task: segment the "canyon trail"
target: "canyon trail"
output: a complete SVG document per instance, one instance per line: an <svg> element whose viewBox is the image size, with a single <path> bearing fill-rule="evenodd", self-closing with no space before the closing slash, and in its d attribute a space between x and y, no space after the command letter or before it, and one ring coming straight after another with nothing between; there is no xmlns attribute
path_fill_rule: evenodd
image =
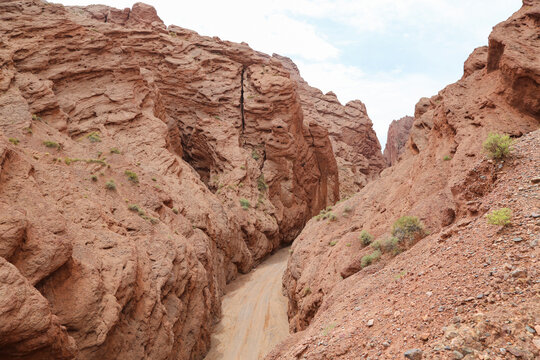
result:
<svg viewBox="0 0 540 360"><path fill-rule="evenodd" d="M223 299L223 316L212 337L211 350L204 360L232 360L241 359L252 360L261 359L278 343L288 335L287 307L287 300L282 294L282 286L281 279L287 263L288 255L288 249L282 249L270 257L250 273L240 277L227 286L225 295Z"/></svg>

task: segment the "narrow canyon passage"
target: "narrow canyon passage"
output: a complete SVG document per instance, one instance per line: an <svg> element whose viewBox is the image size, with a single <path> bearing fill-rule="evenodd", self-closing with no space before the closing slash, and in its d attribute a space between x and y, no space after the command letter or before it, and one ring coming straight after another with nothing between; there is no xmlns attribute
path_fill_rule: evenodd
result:
<svg viewBox="0 0 540 360"><path fill-rule="evenodd" d="M222 305L223 315L221 322L216 326L212 339L211 348L205 360L253 360L262 359L271 349L288 335L287 306L287 299L282 294L282 276L287 264L288 249L281 249L266 260L250 273L242 276L227 286Z"/></svg>

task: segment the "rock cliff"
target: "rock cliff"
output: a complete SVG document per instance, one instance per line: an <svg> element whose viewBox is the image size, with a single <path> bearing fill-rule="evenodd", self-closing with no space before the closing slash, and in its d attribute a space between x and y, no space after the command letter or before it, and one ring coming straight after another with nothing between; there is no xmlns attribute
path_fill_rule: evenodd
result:
<svg viewBox="0 0 540 360"><path fill-rule="evenodd" d="M211 327L219 317L224 286L241 272L246 272L275 249L292 241L311 217L339 198L339 173L332 145L346 149L337 158L358 173L359 186L377 175L382 167L380 148L361 103L343 107L329 94L321 109L332 108L326 119L305 91L314 92L281 57L264 55L246 46L203 36L176 26L165 26L152 7L140 3L122 11L105 6L66 7L36 0L0 2L0 244L0 358L23 359L200 359L208 349ZM332 121L343 117L359 119L346 134L338 135ZM357 136L366 140L357 146L352 139Z"/></svg>
<svg viewBox="0 0 540 360"><path fill-rule="evenodd" d="M310 86L300 75L298 68L290 59L273 54L290 72L292 77L298 84L298 91L304 112L304 118L307 123L317 125L327 130L337 163L340 183L340 198L345 198L357 192L370 181L378 177L379 173L386 167L385 161L382 155L380 144L372 127L372 122L367 113L365 105L359 100L352 101L343 106L339 101L334 93L323 94L320 90Z"/></svg>
<svg viewBox="0 0 540 360"><path fill-rule="evenodd" d="M399 155L405 150L405 146L408 139L409 133L413 123L414 117L406 116L400 119L392 121L389 127L387 135L387 140L383 155L386 161L388 166L392 166L394 164L398 161Z"/></svg>
<svg viewBox="0 0 540 360"><path fill-rule="evenodd" d="M383 358L403 358L403 349L419 347L432 350L431 358L447 358L438 351L446 346L464 356L473 353L462 336L450 346L451 336L444 345L436 348L434 344L445 325L449 330L453 317L462 313L462 322L471 320L470 327L458 331L482 332L482 319L498 319L492 330L489 350L479 334L474 340L474 356L487 356L506 340L496 331L504 331L504 316L514 317L517 324L538 324L537 284L531 281L539 272L537 255L521 258L518 253L532 251L538 255L537 238L539 225L532 215L539 210L538 195L531 197L525 192L538 190L532 181L538 170L538 134L524 136L540 127L540 43L537 36L540 20L540 1L527 1L511 18L495 27L489 39L489 47L476 50L467 61L463 78L432 97L421 99L416 107L414 122L400 162L382 172L380 178L370 183L355 196L309 222L294 243L283 282L289 298L290 329L297 333L272 354L268 359L357 359L365 356ZM394 222L403 215L418 216L431 234L396 257L383 254L381 260L362 269L361 258L375 250L364 246L359 239L360 232L365 229L379 241L389 237ZM514 159L503 163L486 159L481 146L490 132L505 133L519 139ZM500 207L511 207L520 225L500 233L488 227L482 215ZM539 354L523 328L508 331L525 358L533 358ZM503 314L500 309L513 309L508 294L519 291L520 309ZM484 314L476 324L472 318L475 307ZM510 271L527 269L509 280ZM522 248L511 248L513 238ZM487 294L495 296L488 301Z"/></svg>

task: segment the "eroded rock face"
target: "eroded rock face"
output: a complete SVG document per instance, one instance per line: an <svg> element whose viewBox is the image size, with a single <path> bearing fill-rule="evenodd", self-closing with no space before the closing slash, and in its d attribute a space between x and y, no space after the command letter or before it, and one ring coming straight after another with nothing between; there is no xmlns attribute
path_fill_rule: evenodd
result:
<svg viewBox="0 0 540 360"><path fill-rule="evenodd" d="M220 302L225 284L241 272L247 272L266 255L295 237L308 219L339 197L338 171L327 130L319 124L304 121L305 107L298 94L298 83L279 59L253 51L249 46L208 38L175 26L166 29L153 8L140 2L131 9L120 10L98 5L70 8L38 1L1 1L0 11L0 109L0 300L0 353L3 357L32 359L59 358L98 359L200 359L208 349L210 329L220 315Z"/></svg>
<svg viewBox="0 0 540 360"><path fill-rule="evenodd" d="M397 162L399 157L404 150L405 149L405 145L408 139L410 130L413 124L414 118L409 116L406 116L400 119L392 121L389 127L387 137L387 142L383 153L388 166L391 166Z"/></svg>
<svg viewBox="0 0 540 360"><path fill-rule="evenodd" d="M482 144L489 132L507 133L516 138L539 128L540 122L536 107L540 92L538 77L540 73L539 44L533 33L537 33L540 2L535 1L533 5L525 6L508 20L496 26L491 37L486 65L481 64L483 50L477 50L465 68L466 76L456 83L448 86L435 96L421 99L417 105L413 124L400 161L382 172L380 178L370 183L355 196L333 208L334 219L312 219L294 243L284 281L289 300L290 329L294 331L307 330L295 336L270 358L281 359L293 359L298 354L311 359L321 358L317 348L306 345L317 343L322 329L334 321L338 334L335 339L351 338L356 340L346 341L336 340L326 354L333 358L355 358L363 353L350 347L354 344L368 344L371 340L362 335L364 330L355 331L371 318L382 315L378 306L387 295L395 291L391 276L400 276L404 263L418 264L424 253L419 250L406 257L417 246L401 255L398 263L384 256L381 261L360 271L360 259L374 250L370 247L363 247L358 238L363 229L369 231L377 239L389 238L393 222L403 215L417 215L426 225L432 235L447 227L477 218L487 211L479 199L491 192L496 181L495 166L486 161L482 149ZM420 297L411 286L406 292L406 305ZM367 318L359 320L355 313L357 306ZM437 240L437 234L419 243ZM419 266L417 272L428 271ZM335 288L341 289L334 297ZM377 338L379 345L384 338ZM309 326L314 320L317 325ZM421 245L425 252L427 245ZM430 255L426 253L426 263Z"/></svg>
<svg viewBox="0 0 540 360"><path fill-rule="evenodd" d="M371 120L368 116L365 105L359 100L351 101L345 105L341 104L334 93L323 94L320 90L310 86L300 75L298 68L289 58L275 55L290 72L292 77L298 84L298 91L304 112L304 119L309 123L327 129L337 163L339 178L341 198L345 198L357 192L370 181L378 177L380 172L387 166L381 152L381 146L373 129ZM334 166L333 162L328 166Z"/></svg>

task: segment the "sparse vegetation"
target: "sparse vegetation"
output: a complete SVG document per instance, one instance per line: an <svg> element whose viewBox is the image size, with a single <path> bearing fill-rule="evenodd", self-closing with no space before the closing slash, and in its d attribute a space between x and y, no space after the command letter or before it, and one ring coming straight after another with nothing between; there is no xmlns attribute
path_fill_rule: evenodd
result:
<svg viewBox="0 0 540 360"><path fill-rule="evenodd" d="M179 212L180 211L176 208L172 208L172 210L174 214L178 214Z"/></svg>
<svg viewBox="0 0 540 360"><path fill-rule="evenodd" d="M134 183L138 183L139 181L138 176L135 172L128 170L127 170L123 173L127 176L128 180Z"/></svg>
<svg viewBox="0 0 540 360"><path fill-rule="evenodd" d="M105 184L106 189L111 190L116 190L116 186L115 182L111 179L112 180L107 181Z"/></svg>
<svg viewBox="0 0 540 360"><path fill-rule="evenodd" d="M346 206L343 211L343 214L346 216L350 213L352 212L352 208L348 206Z"/></svg>
<svg viewBox="0 0 540 360"><path fill-rule="evenodd" d="M512 140L509 135L504 134L490 133L487 138L483 144L483 148L489 157L493 159L502 159L509 155L512 149Z"/></svg>
<svg viewBox="0 0 540 360"><path fill-rule="evenodd" d="M151 180L155 182L158 180L154 177L150 178L153 179Z"/></svg>
<svg viewBox="0 0 540 360"><path fill-rule="evenodd" d="M119 154L121 153L119 149L115 147L110 149L110 153L115 154Z"/></svg>
<svg viewBox="0 0 540 360"><path fill-rule="evenodd" d="M366 230L362 230L359 237L363 246L367 246L371 244L373 240L373 236L368 232Z"/></svg>
<svg viewBox="0 0 540 360"><path fill-rule="evenodd" d="M306 296L310 294L311 294L311 290L310 287L306 287L304 290L304 296Z"/></svg>
<svg viewBox="0 0 540 360"><path fill-rule="evenodd" d="M333 247L334 246L337 244L337 241L333 240L335 241L332 241L328 244Z"/></svg>
<svg viewBox="0 0 540 360"><path fill-rule="evenodd" d="M443 160L446 161L450 161L452 158L448 155L447 155L443 157Z"/></svg>
<svg viewBox="0 0 540 360"><path fill-rule="evenodd" d="M136 204L132 204L128 206L128 208L130 211L137 212L140 216L145 215L145 212Z"/></svg>
<svg viewBox="0 0 540 360"><path fill-rule="evenodd" d="M424 226L420 220L415 216L403 216L396 221L393 225L392 230L392 236L398 239L399 244L407 247L413 244L413 243L426 235L425 231Z"/></svg>
<svg viewBox="0 0 540 360"><path fill-rule="evenodd" d="M14 145L18 145L19 144L19 140L15 138L9 138L8 141Z"/></svg>
<svg viewBox="0 0 540 360"><path fill-rule="evenodd" d="M90 142L94 143L99 142L101 142L100 135L98 132L93 132L88 135L87 136Z"/></svg>
<svg viewBox="0 0 540 360"><path fill-rule="evenodd" d="M33 131L30 127L26 127L22 129L25 133L30 134L34 133L33 132Z"/></svg>
<svg viewBox="0 0 540 360"><path fill-rule="evenodd" d="M369 254L364 256L361 260L361 267L364 268L371 265L372 264L380 259L381 255L381 251L379 250L375 250L375 251Z"/></svg>
<svg viewBox="0 0 540 360"><path fill-rule="evenodd" d="M262 173L258 178L257 181L257 186L259 191L261 192L265 192L268 188L268 186L265 181L264 176Z"/></svg>
<svg viewBox="0 0 540 360"><path fill-rule="evenodd" d="M511 209L507 208L503 208L501 209L495 210L488 214L486 216L488 223L492 225L503 226L507 226L511 225L512 213Z"/></svg>
<svg viewBox="0 0 540 360"><path fill-rule="evenodd" d="M317 221L329 219L331 221L335 221L337 220L337 216L331 211L333 207L329 206L325 209L321 210L319 214L314 217Z"/></svg>
<svg viewBox="0 0 540 360"><path fill-rule="evenodd" d="M44 145L49 148L54 148L59 149L60 147L60 145L56 142L48 140L44 141L43 140L43 145Z"/></svg>
<svg viewBox="0 0 540 360"><path fill-rule="evenodd" d="M33 114L32 116L32 120L37 121L41 121L41 116L40 118L37 114Z"/></svg>
<svg viewBox="0 0 540 360"><path fill-rule="evenodd" d="M378 240L372 243L371 245L374 249L379 250L383 253L389 253L393 255L395 255L399 254L402 250L399 245L400 242L398 238L394 237L390 237L383 240Z"/></svg>
<svg viewBox="0 0 540 360"><path fill-rule="evenodd" d="M94 183L95 182L98 180L98 177L95 175L91 175L91 179Z"/></svg>
<svg viewBox="0 0 540 360"><path fill-rule="evenodd" d="M244 198L240 198L239 203L240 201L240 207L241 205L242 209L247 210L251 207L249 200L248 200Z"/></svg>
<svg viewBox="0 0 540 360"><path fill-rule="evenodd" d="M253 149L251 155L254 160L258 160L260 159L260 155L256 149Z"/></svg>

